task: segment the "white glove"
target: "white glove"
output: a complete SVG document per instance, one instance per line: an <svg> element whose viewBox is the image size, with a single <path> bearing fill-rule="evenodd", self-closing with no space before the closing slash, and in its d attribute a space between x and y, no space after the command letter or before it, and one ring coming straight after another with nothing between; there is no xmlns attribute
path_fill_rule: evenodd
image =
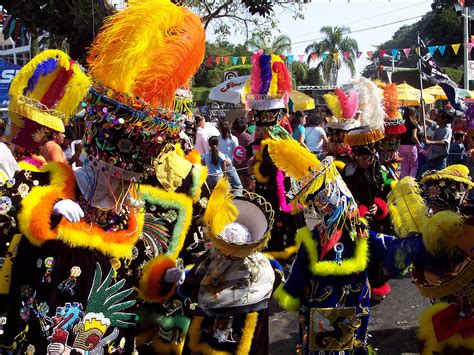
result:
<svg viewBox="0 0 474 355"><path fill-rule="evenodd" d="M185 271L179 268L169 268L165 273L164 277L164 281L168 283L174 283L179 286L180 285L184 282L185 278Z"/></svg>
<svg viewBox="0 0 474 355"><path fill-rule="evenodd" d="M75 202L69 199L64 199L66 200L61 200L56 203L53 208L53 213L56 215L61 215L65 217L68 221L73 222L79 222L80 219L84 217L84 213L79 205Z"/></svg>

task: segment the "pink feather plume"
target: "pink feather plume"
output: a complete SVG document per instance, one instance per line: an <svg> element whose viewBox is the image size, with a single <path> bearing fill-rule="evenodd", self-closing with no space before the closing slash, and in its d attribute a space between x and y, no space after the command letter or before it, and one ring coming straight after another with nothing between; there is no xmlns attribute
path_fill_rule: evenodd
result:
<svg viewBox="0 0 474 355"><path fill-rule="evenodd" d="M261 85L260 68L259 59L263 52L262 50L258 50L258 51L254 53L251 59L252 63L251 76L251 92L254 94L259 94L260 89Z"/></svg>
<svg viewBox="0 0 474 355"><path fill-rule="evenodd" d="M345 107L343 109L344 116L347 120L348 119L354 118L357 112L359 103L359 96L357 91L355 90L349 90L347 99Z"/></svg>
<svg viewBox="0 0 474 355"><path fill-rule="evenodd" d="M344 118L346 118L346 110L347 96L343 89L339 88L336 88L335 93L337 95Z"/></svg>

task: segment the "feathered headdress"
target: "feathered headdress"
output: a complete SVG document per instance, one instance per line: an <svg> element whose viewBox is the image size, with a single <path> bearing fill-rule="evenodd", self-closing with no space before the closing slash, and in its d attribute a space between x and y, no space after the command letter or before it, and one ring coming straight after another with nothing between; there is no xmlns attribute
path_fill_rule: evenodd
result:
<svg viewBox="0 0 474 355"><path fill-rule="evenodd" d="M103 160L115 167L138 172L146 171L151 165L152 159L179 140L179 115L172 112L176 90L187 85L190 78L198 68L204 55L205 34L200 18L187 9L176 5L168 0L129 1L130 7L109 17L93 44L87 58L91 73L96 83L89 96L86 112L86 133L84 147L88 155L94 159Z"/></svg>
<svg viewBox="0 0 474 355"><path fill-rule="evenodd" d="M360 123L355 117L357 112L359 101L359 96L358 92L354 90L350 90L346 93L343 89L337 88L334 93L329 93L324 95L325 101L333 116L328 118L328 127L334 129L350 130L350 129L358 127Z"/></svg>
<svg viewBox="0 0 474 355"><path fill-rule="evenodd" d="M79 65L71 60L67 54L59 50L47 50L40 53L27 63L13 79L9 92L10 97L9 108L11 119L13 143L18 144L27 149L34 149L43 143L51 131L65 132L64 125L72 114L77 110L80 103L86 94L91 82L89 78L83 73Z"/></svg>
<svg viewBox="0 0 474 355"><path fill-rule="evenodd" d="M280 56L273 54L265 54L259 49L252 57L252 65L250 83L250 93L245 95L246 105L247 109L262 111L285 108L289 99L289 93L292 87L291 82L291 77L287 68Z"/></svg>
<svg viewBox="0 0 474 355"><path fill-rule="evenodd" d="M380 140L384 137L384 113L382 101L382 94L374 82L362 77L358 84L359 93L360 123L360 128L353 129L346 134L345 139L345 143L353 147L370 145Z"/></svg>
<svg viewBox="0 0 474 355"><path fill-rule="evenodd" d="M399 110L400 106L398 100L398 96L396 84L387 84L383 89L383 93L385 116L385 135L398 135L402 134L406 132L406 128L404 124L404 121Z"/></svg>

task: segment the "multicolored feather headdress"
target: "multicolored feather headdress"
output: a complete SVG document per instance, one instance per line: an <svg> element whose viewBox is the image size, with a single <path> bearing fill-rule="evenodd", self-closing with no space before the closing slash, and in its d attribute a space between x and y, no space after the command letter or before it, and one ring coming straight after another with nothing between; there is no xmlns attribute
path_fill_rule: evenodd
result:
<svg viewBox="0 0 474 355"><path fill-rule="evenodd" d="M12 133L12 142L28 149L34 149L45 143L51 131L64 132L64 125L72 114L76 111L91 84L90 80L82 71L79 65L71 60L67 54L59 50L46 50L36 56L22 68L12 81L9 92L10 98L9 105Z"/></svg>
<svg viewBox="0 0 474 355"><path fill-rule="evenodd" d="M359 97L360 123L360 127L349 131L346 135L344 142L352 147L359 146L370 146L384 138L384 117L383 100L382 95L378 87L370 80L362 77L358 84Z"/></svg>
<svg viewBox="0 0 474 355"><path fill-rule="evenodd" d="M358 127L361 123L355 118L359 103L359 96L358 92L354 90L350 90L346 93L343 89L337 88L334 93L329 93L324 95L325 101L333 116L327 118L329 128L334 129L344 130L346 131Z"/></svg>
<svg viewBox="0 0 474 355"><path fill-rule="evenodd" d="M92 45L87 58L95 84L88 97L86 109L86 130L84 147L91 160L102 160L116 167L140 173L151 167L152 159L179 140L179 113L175 114L173 109L176 90L187 85L190 78L201 64L204 54L205 33L200 18L187 9L176 5L167 0L143 0L141 1L129 1L129 7L109 17Z"/></svg>
<svg viewBox="0 0 474 355"><path fill-rule="evenodd" d="M250 82L250 93L245 95L246 104L246 108L258 111L265 111L269 110L282 109L286 108L289 98L289 93L292 86L291 81L291 77L287 68L280 56L273 54L264 54L262 50L258 50L252 57L252 66Z"/></svg>

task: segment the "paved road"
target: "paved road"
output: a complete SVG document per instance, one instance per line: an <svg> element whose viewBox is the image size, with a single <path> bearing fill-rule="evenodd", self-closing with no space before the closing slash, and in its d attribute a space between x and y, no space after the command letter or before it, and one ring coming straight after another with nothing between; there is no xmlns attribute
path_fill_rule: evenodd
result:
<svg viewBox="0 0 474 355"><path fill-rule="evenodd" d="M376 349L378 354L387 355L418 352L418 345L416 335L419 315L429 302L421 297L409 278L399 280L391 280L392 294L380 304L371 309L371 320L369 328L369 343ZM281 310L276 303L272 303L270 309L270 354L274 355L281 354L293 354L298 338L298 326L296 316Z"/></svg>

